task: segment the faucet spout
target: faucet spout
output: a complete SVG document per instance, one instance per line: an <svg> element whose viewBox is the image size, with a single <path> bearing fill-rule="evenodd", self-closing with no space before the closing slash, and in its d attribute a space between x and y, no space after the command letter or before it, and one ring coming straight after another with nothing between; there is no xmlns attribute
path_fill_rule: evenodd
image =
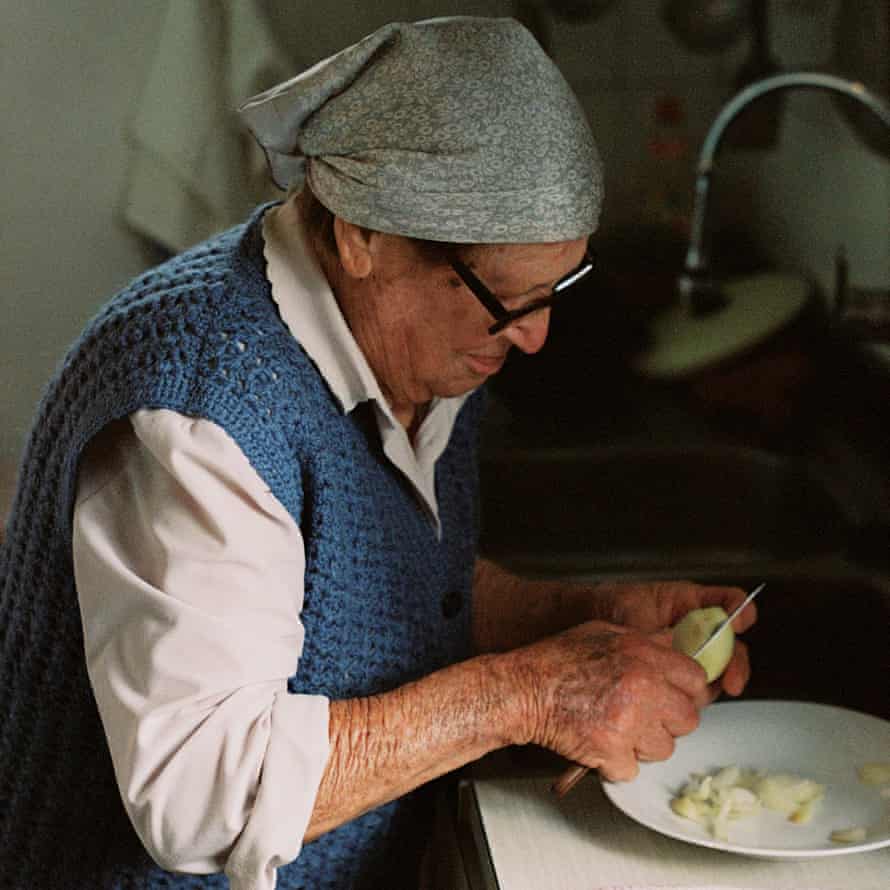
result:
<svg viewBox="0 0 890 890"><path fill-rule="evenodd" d="M694 202L690 238L683 271L678 281L678 287L681 298L689 302L692 313L699 314L713 311L721 306L719 290L710 279L706 246L706 216L711 181L716 155L727 127L744 108L766 94L781 90L814 89L842 94L861 103L871 110L886 127L890 130L890 107L861 83L817 72L791 72L768 77L754 82L733 96L720 111L705 136L697 163Z"/></svg>

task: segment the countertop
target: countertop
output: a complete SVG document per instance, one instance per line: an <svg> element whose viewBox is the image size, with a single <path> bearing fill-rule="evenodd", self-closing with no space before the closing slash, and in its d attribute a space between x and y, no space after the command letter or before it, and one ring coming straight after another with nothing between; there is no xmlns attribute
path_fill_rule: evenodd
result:
<svg viewBox="0 0 890 890"><path fill-rule="evenodd" d="M590 775L562 800L548 789L558 772L516 770L508 757L484 762L462 787L463 846L471 845L480 858L469 868L472 890L631 890L655 888L774 890L885 890L890 884L890 848L863 853L793 861L760 860L677 841L639 825L611 804L597 779Z"/></svg>

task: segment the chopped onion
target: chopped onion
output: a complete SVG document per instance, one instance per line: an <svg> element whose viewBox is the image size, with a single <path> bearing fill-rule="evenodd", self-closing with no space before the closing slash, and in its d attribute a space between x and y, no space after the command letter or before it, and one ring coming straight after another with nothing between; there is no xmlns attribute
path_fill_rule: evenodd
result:
<svg viewBox="0 0 890 890"><path fill-rule="evenodd" d="M890 784L890 762L872 762L864 764L858 768L858 774L861 781L867 784L874 785Z"/></svg>
<svg viewBox="0 0 890 890"><path fill-rule="evenodd" d="M780 812L793 824L804 824L810 821L825 792L825 787L811 779L784 773L771 773L730 765L708 774L692 773L687 783L671 801L672 811L703 826L717 839L727 841L731 823L754 815L762 808ZM890 800L890 762L870 762L861 765L856 772L864 784L881 787L878 792L881 798ZM829 836L832 842L842 844L859 844L869 836L867 826L855 825L832 831Z"/></svg>
<svg viewBox="0 0 890 890"><path fill-rule="evenodd" d="M762 807L783 813L792 823L801 824L809 821L818 802L824 795L825 787L811 780L788 774L773 774L732 765L708 774L691 773L689 781L671 802L671 808L678 815L701 824L717 839L727 841L731 822L755 815Z"/></svg>
<svg viewBox="0 0 890 890"><path fill-rule="evenodd" d="M867 829L863 826L854 826L844 829L835 830L830 833L830 840L837 843L845 843L847 844L860 843L866 839L867 835Z"/></svg>
<svg viewBox="0 0 890 890"><path fill-rule="evenodd" d="M804 824L812 816L812 805L824 795L824 787L814 781L786 774L767 774L757 781L754 789L761 803L767 808L781 812L791 821Z"/></svg>

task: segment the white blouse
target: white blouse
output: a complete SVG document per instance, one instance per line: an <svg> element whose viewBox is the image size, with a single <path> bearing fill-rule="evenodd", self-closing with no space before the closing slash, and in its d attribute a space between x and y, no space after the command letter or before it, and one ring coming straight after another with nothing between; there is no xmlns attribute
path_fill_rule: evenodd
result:
<svg viewBox="0 0 890 890"><path fill-rule="evenodd" d="M201 873L224 870L234 890L272 890L277 868L298 856L329 754L327 698L286 692L302 649L304 549L300 530L227 433L211 422L164 410L143 410L110 425L91 442L80 468L74 515L74 567L84 631L88 671L108 741L122 798L139 836L154 859L167 869ZM371 399L386 455L413 485L422 506L439 529L434 480L435 463L446 445L464 397L434 400L412 445L403 427L396 421L319 268L305 246L292 200L265 214L263 231L268 278L283 320L317 366L345 414Z"/></svg>

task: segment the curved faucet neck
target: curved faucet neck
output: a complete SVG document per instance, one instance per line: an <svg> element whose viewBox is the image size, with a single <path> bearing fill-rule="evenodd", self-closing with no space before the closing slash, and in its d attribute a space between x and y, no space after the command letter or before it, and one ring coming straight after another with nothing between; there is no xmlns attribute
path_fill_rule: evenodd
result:
<svg viewBox="0 0 890 890"><path fill-rule="evenodd" d="M705 136L697 163L694 202L689 245L679 286L681 296L692 301L693 311L707 311L719 307L719 299L713 283L707 282L708 263L705 245L705 225L711 178L716 155L725 131L729 125L745 107L766 94L781 90L802 89L816 89L842 94L865 105L890 129L890 108L861 83L817 72L793 72L771 76L754 82L740 91L723 106Z"/></svg>

